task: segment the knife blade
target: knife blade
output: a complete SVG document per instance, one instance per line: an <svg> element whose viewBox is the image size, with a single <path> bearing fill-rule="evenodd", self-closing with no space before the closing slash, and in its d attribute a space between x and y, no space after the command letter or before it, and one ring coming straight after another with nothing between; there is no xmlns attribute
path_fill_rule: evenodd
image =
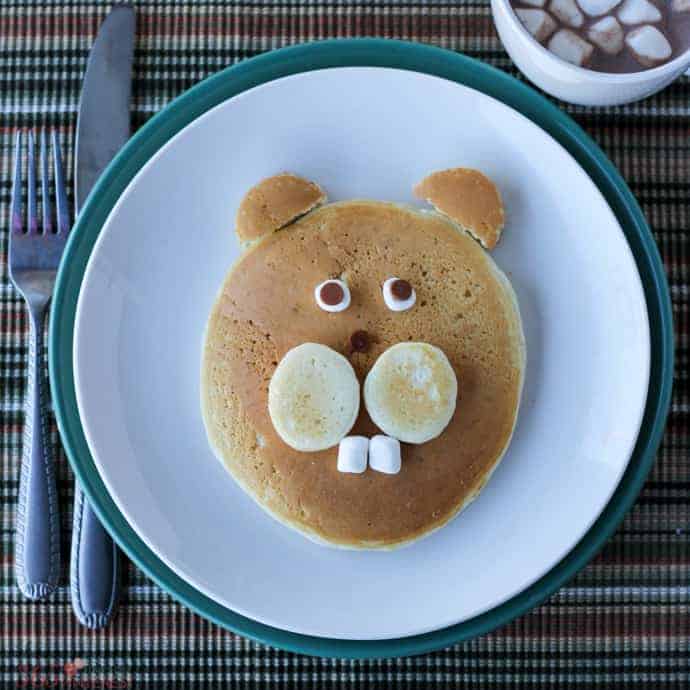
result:
<svg viewBox="0 0 690 690"><path fill-rule="evenodd" d="M75 147L75 210L78 214L96 181L130 135L130 118L131 78L135 30L135 12L129 4L115 5L103 22L89 55L80 99ZM70 582L73 608L80 622L91 629L101 628L108 623L116 607L119 587L119 557L117 547L101 524L77 483L75 493Z"/></svg>
<svg viewBox="0 0 690 690"><path fill-rule="evenodd" d="M76 212L78 213L96 181L111 160L130 136L131 73L134 47L135 15L132 6L122 4L114 7L102 23L90 53L84 78L79 107L75 148L75 194Z"/></svg>

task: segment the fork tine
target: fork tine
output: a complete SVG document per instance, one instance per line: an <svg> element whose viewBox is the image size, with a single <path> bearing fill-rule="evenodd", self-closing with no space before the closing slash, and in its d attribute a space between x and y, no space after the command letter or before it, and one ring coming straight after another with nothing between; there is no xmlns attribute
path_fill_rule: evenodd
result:
<svg viewBox="0 0 690 690"><path fill-rule="evenodd" d="M22 133L20 129L16 134L15 145L15 163L12 187L11 212L11 228L13 233L19 234L23 232L22 207L22 155L21 157Z"/></svg>
<svg viewBox="0 0 690 690"><path fill-rule="evenodd" d="M34 134L30 130L28 133L28 158L27 177L28 183L27 196L28 200L27 209L27 230L29 234L36 234L38 230L36 181Z"/></svg>
<svg viewBox="0 0 690 690"><path fill-rule="evenodd" d="M52 233L52 211L49 186L49 168L45 129L41 133L40 151L41 171L42 207L42 227L44 235Z"/></svg>
<svg viewBox="0 0 690 690"><path fill-rule="evenodd" d="M67 198L62 160L57 133L53 131L52 136L52 140L54 164L54 172L56 195L57 219L57 233L68 233L70 228Z"/></svg>

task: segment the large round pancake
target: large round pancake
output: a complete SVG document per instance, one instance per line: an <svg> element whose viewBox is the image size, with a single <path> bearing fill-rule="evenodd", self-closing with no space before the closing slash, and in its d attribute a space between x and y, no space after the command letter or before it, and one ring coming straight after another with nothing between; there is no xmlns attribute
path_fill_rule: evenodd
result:
<svg viewBox="0 0 690 690"><path fill-rule="evenodd" d="M314 539L350 548L388 548L409 542L445 524L476 496L505 452L516 421L525 367L525 346L516 298L508 281L476 241L445 217L379 202L351 201L322 206L284 229L262 239L239 259L227 276L208 323L202 367L202 409L211 446L238 482L274 517ZM387 347L405 340L428 342L444 350L458 377L457 411L442 435L421 445L403 444L401 472L391 476L368 470L360 475L339 473L336 467L337 448L311 453L295 451L278 438L267 412L267 388L276 365L288 350L304 342L322 343L349 357L361 383L372 364ZM314 302L313 287L328 277L347 280L353 303L344 313L326 313ZM417 293L417 303L410 311L393 313L384 305L380 285L393 274L410 281ZM367 353L349 352L350 335L356 330L367 330L372 343ZM372 436L378 433L363 405L351 433Z"/></svg>

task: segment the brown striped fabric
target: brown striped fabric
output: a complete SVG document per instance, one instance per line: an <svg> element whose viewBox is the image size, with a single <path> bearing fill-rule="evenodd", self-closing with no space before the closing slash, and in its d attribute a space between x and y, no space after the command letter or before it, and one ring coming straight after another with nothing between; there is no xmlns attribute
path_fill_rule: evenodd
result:
<svg viewBox="0 0 690 690"><path fill-rule="evenodd" d="M6 277L7 236L13 132L20 127L52 127L61 131L70 169L80 83L89 46L110 3L81 0L0 0L0 489L2 493L0 571L0 688L28 687L239 688L483 688L690 689L690 405L688 373L690 261L690 82L686 77L649 100L620 108L594 109L561 105L583 125L622 171L650 221L670 278L676 331L677 361L673 406L659 458L637 503L599 557L544 605L489 635L433 654L400 660L358 661L322 660L285 653L246 641L188 612L128 564L123 602L116 620L104 631L93 633L78 626L71 612L66 568L71 522L72 477L53 426L52 440L57 453L62 523L63 574L59 591L45 603L24 602L13 579L13 543L26 369L28 324L24 309ZM133 121L137 127L179 93L216 70L260 52L302 41L331 37L376 36L416 40L467 53L516 74L493 29L488 1L374 2L255 0L247 2L143 0L137 3L138 27L133 100Z"/></svg>

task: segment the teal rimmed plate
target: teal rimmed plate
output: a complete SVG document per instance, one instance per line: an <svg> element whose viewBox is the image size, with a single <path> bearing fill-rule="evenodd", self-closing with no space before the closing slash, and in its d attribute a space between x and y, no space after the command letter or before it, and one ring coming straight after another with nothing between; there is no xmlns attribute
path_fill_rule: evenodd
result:
<svg viewBox="0 0 690 690"><path fill-rule="evenodd" d="M652 238L631 195L615 171L599 151L569 119L530 90L509 77L464 57L429 47L386 41L362 40L323 43L297 47L262 56L220 73L179 98L144 127L118 156L96 187L83 211L69 244L56 288L51 335L51 376L59 424L68 454L77 474L100 516L126 552L152 577L175 596L204 615L236 631L268 643L297 651L333 656L381 656L416 653L439 647L487 631L528 609L553 591L586 562L603 543L634 499L651 464L660 439L669 400L672 362L672 342L669 300L661 266ZM615 484L599 495L599 506L577 536L586 533L576 546L568 542L568 549L559 553L559 562L551 561L548 568L533 569L521 581L523 564L513 561L515 589L492 594L477 609L479 616L462 607L461 596L457 602L448 600L449 616L426 619L420 612L417 619L408 621L391 616L390 626L369 621L361 626L363 640L357 640L357 621L348 623L344 615L341 627L320 621L310 612L305 612L303 621L290 621L282 615L285 610L285 594L276 589L265 592L264 598L275 596L272 606L264 612L213 589L213 582L191 576L183 564L183 553L174 551L178 542L172 541L172 551L160 543L142 524L134 507L123 499L122 488L108 463L107 457L117 439L126 435L101 436L94 412L99 392L109 397L105 379L101 390L98 377L90 374L99 369L98 353L103 350L106 371L138 361L145 353L136 342L130 350L126 335L128 315L140 307L140 302L127 302L127 291L132 277L112 272L112 281L101 280L119 262L113 248L125 237L126 225L116 226L129 214L130 223L138 223L141 216L149 213L146 200L141 194L152 169L183 148L185 139L176 138L174 144L159 152L165 143L192 121L215 106L238 94L244 94L231 111L225 106L195 123L193 131L197 133L224 112L237 114L253 99L264 98L267 93L280 92L289 113L290 92L302 93L302 98L309 96L308 85L318 82L319 74L273 82L279 78L320 69L345 66L392 67L409 72L394 72L382 70L381 93L389 89L389 98L379 97L375 90L362 106L383 114L390 99L396 98L395 84L416 89L415 83L436 84L440 104L446 91L462 92L465 102L477 118L485 117L487 131L498 122L511 121L508 129L521 138L543 133L518 115L473 91L419 75L412 75L409 71L442 77L487 94L520 112L553 137L569 152L596 185L598 192L578 167L552 142L540 145L545 159L559 165L564 184L580 184L591 187L586 204L604 231L594 254L588 251L572 255L572 265L583 261L595 268L601 254L610 251L607 256L609 272L597 267L598 274L606 275L610 285L618 277L617 287L624 292L630 283L632 306L628 319L618 324L610 337L612 342L626 333L625 328L630 328L630 338L642 329L636 322L635 290L639 291L639 304L646 300L645 327L648 314L651 349L649 392L636 447L628 464L621 463L622 449L626 460L641 416L644 400L640 395L642 376L646 385L646 367L642 364L637 388L631 390L630 399L640 399L639 414L631 407L629 420L624 419L614 435L606 436L604 446L597 446L596 421L612 406L592 398L585 387L574 389L585 395L592 416L591 435L579 433L588 452L601 455L611 462L594 465L605 472L601 477L592 477L595 490L599 479L603 483L622 477L617 489L608 501ZM426 542L415 554L418 561L433 563L433 550L445 542L447 548L451 548L451 537L463 538L461 528L470 524L499 496L503 485L512 483L510 472L521 466L519 456L524 450L526 431L541 421L547 411L535 412L546 397L535 383L543 380L536 363L549 359L547 354L534 362L531 378L535 390L529 391L530 377L528 372L528 393L516 440L505 463L482 497L464 518ZM497 256L499 263L512 272L525 311L529 345L538 344L537 332L530 323L540 323L533 313L542 309L545 322L550 323L548 304L530 301L529 283L520 272L521 265L510 265L527 234L516 231L509 235ZM277 162L285 154L284 161L296 160L299 167L326 184L336 198L346 198L358 192L357 187L340 186L337 180L328 178L328 170L311 170L307 161L298 157L306 149L304 136L318 137L317 128L307 126L296 139L299 145L292 149L294 136L272 141L271 151ZM463 156L481 167L489 166L489 171L507 191L507 200L517 226L522 212L527 213L529 204L511 186L511 165L507 153L501 167L491 168L495 161L481 159L481 151L490 149L492 142L488 141L474 153L468 141L463 146ZM107 320L98 331L91 330L100 302L112 317L122 318L123 329L114 331L123 335L112 366L108 359L113 354L107 346L114 340L103 341L103 349L93 348L93 344L109 327ZM145 473L151 469L143 465L131 469L141 472L139 485L149 489L152 499L150 506L151 522L160 519L162 506L155 495L155 481ZM296 536L281 533L275 549L285 545L308 563L312 555ZM404 200L398 182L390 188L372 183L365 186L374 197ZM125 425L127 443L147 447L148 440L142 430ZM235 185L247 186L232 169L231 157L240 168L241 152L236 148L236 155L226 151L229 172ZM406 177L420 175L421 170L397 166L388 176L409 182ZM337 109L328 116L328 84L319 90L323 102L315 101L315 108L322 108L329 121L336 117ZM136 265L139 256L145 256L145 247L137 244L133 235L130 256L125 263ZM330 161L349 146L330 149L330 141L324 138L319 144ZM599 301L607 290L594 283L584 283L580 286ZM214 287L223 264L204 263ZM120 290L124 299L122 316L114 310L121 302L108 303L110 294ZM245 569L238 567L228 571L228 580L237 586ZM584 328L597 309L583 310L576 325ZM355 85L365 88L372 75L361 70ZM401 133L395 130L396 123L390 120L386 132L401 141ZM177 196L185 190L176 188L175 177L166 181L167 187ZM386 561L394 575L398 572L396 556ZM173 260L170 247L162 242L161 253ZM243 586L249 593L256 584L255 579L247 579ZM152 162L133 184L128 184L148 161ZM79 356L77 369L73 369L72 353L76 346ZM640 277L626 281L635 263ZM250 88L273 81L269 90L265 87L246 93ZM182 314L195 306L179 302L179 308ZM615 408L625 409L627 398L620 397ZM631 253L622 238L621 227L635 261L624 258ZM576 215L583 211L572 205L567 215ZM280 628L313 632L309 635L288 632ZM576 300L572 304L575 314L584 302ZM622 348L620 357L631 356L635 362L635 355ZM346 170L348 162L344 154L338 164ZM155 186L149 188L149 199L161 189ZM390 639L394 630L402 630L400 639ZM244 126L242 120L234 121L233 131ZM562 260L563 268L558 273L568 274L568 263ZM77 398L82 408L82 421L76 411ZM606 507L594 524L590 524L607 501ZM562 524L563 533L570 529L564 516ZM348 77L342 75L344 85L355 74L351 70ZM342 557L343 569L348 570L348 557ZM119 416L118 404L113 407L113 419ZM97 449L95 463L88 449ZM315 585L311 593L317 597L321 591ZM424 578L417 581L421 588L429 581ZM126 391L128 385L125 372L122 389ZM506 135L499 127L494 138ZM613 448L609 458L601 449ZM415 109L413 98L406 103L409 108ZM335 631L330 637L348 639L330 639L324 631ZM507 151L511 143L508 139L501 151ZM167 526L164 518L159 526L163 532ZM440 154L434 160L442 163L446 160ZM606 343L602 342L596 352L604 351ZM169 403L174 405L175 394L171 392ZM544 339L552 337L551 331L545 331ZM567 199L562 199L562 206L571 205ZM578 424L577 418L571 416L571 424ZM454 620L464 621L455 625L447 625ZM429 605L428 610L438 603L429 600ZM271 538L268 530L261 540ZM111 214L112 209L119 200L118 209ZM257 623L252 618L263 619L264 624ZM239 615L237 610L247 613L250 617ZM262 142L254 142L258 152ZM426 148L433 148L433 143L426 142ZM592 367L601 362L593 358ZM214 253L223 255L219 246ZM203 196L203 190L195 190L198 195ZM585 227L585 216L579 226ZM149 228L156 222L152 216ZM185 141L194 141L188 134ZM530 347L533 354L539 347ZM618 261L622 272L617 273ZM359 560L360 565L371 561ZM484 577L488 584L493 578ZM461 608L451 611L456 604ZM323 605L329 605L327 596ZM452 100L447 102L452 110ZM573 171L579 171L580 179Z"/></svg>

